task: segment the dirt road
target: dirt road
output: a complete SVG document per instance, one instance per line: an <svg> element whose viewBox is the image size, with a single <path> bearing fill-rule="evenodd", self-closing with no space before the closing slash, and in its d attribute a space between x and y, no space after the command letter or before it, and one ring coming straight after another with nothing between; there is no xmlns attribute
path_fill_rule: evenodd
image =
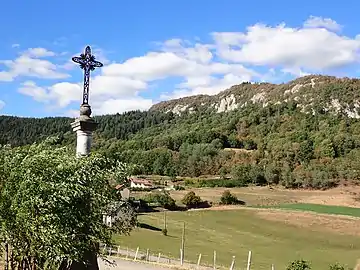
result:
<svg viewBox="0 0 360 270"><path fill-rule="evenodd" d="M117 260L112 259L110 260L115 262L115 264L111 265L103 260L99 259L99 264L100 270L150 270L168 270L171 268L166 268L155 265L147 264L139 262L135 262L131 261L116 259Z"/></svg>

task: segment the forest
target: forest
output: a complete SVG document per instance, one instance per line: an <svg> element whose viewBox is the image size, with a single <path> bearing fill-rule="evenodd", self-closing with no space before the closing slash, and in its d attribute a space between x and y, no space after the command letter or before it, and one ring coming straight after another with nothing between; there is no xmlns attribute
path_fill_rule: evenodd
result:
<svg viewBox="0 0 360 270"><path fill-rule="evenodd" d="M320 110L313 114L303 113L294 101L264 107L258 104L252 104L240 109L229 112L217 113L206 111L186 112L179 116L172 113L165 113L157 111L149 111L145 112L135 111L119 114L94 117L100 126L94 135L93 151L101 153L111 158L133 165L133 174L180 176L198 177L203 175L212 176L219 175L223 180L211 185L233 186L276 184L291 188L327 188L335 186L343 181L356 183L360 177L360 125L358 120L342 114L330 114ZM75 146L75 135L70 128L71 118L45 118L41 119L0 116L0 144L16 147L39 142L50 136L57 136L56 144L60 146L71 145Z"/></svg>

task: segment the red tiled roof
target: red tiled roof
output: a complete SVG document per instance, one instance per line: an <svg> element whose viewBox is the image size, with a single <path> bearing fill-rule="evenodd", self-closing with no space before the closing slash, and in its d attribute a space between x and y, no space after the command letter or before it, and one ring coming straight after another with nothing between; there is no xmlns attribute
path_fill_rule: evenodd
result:
<svg viewBox="0 0 360 270"><path fill-rule="evenodd" d="M152 186L152 182L146 179L134 178L132 178L131 181L136 184L142 184L150 186Z"/></svg>
<svg viewBox="0 0 360 270"><path fill-rule="evenodd" d="M120 184L116 185L115 189L118 190L122 188L123 186L124 188L124 184Z"/></svg>

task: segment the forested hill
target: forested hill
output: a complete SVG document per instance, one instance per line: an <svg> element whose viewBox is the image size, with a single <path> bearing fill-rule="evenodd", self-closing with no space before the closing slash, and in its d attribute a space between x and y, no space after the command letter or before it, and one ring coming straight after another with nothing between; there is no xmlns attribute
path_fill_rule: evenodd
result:
<svg viewBox="0 0 360 270"><path fill-rule="evenodd" d="M198 96L160 103L147 112L138 111L121 114L95 117L100 126L94 137L94 150L103 152L128 163L138 164L135 174L156 174L172 176L226 175L230 173L233 177L232 182L226 182L230 186L251 183L279 183L291 187L330 187L341 181L358 181L360 177L360 125L359 120L360 80L354 79L319 76L307 76L282 85L245 83L233 87L215 96ZM60 144L75 144L75 135L70 128L71 118L51 118L37 119L0 116L0 144L22 145L41 140L51 135L58 135Z"/></svg>

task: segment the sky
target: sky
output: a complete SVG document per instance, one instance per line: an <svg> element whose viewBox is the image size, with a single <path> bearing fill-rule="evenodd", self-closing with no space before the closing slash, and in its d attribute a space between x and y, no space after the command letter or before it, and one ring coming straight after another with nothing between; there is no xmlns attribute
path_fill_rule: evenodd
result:
<svg viewBox="0 0 360 270"><path fill-rule="evenodd" d="M213 95L243 81L281 83L309 74L320 74L353 77L359 77L360 25L358 18L360 2L354 0L330 1L319 0L315 1L305 0L300 1L266 0L241 1L237 0L183 0L179 1L151 0L106 0L102 1L64 0L60 1L38 0L1 1L0 34L0 115L13 115L26 117L77 116L82 97L83 71L70 59L83 52L89 44L95 57L105 65L91 73L89 102L95 115L122 113L131 110L146 110L160 101L200 94Z"/></svg>

